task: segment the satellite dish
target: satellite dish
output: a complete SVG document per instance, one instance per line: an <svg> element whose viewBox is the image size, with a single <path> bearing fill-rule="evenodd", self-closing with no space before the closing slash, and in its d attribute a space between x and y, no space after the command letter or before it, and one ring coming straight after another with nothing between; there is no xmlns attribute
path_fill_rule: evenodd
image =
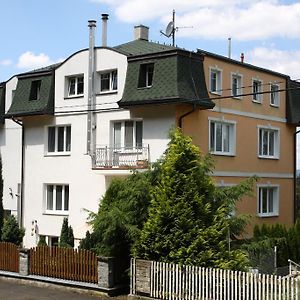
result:
<svg viewBox="0 0 300 300"><path fill-rule="evenodd" d="M170 22L169 22L168 26L167 24L165 35L168 37L170 37L172 34L174 30L174 22L172 21Z"/></svg>

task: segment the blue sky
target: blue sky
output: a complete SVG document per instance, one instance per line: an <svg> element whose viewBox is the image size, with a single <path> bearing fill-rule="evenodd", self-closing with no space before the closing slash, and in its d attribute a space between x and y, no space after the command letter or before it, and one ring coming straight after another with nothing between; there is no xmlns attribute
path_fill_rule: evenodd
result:
<svg viewBox="0 0 300 300"><path fill-rule="evenodd" d="M88 47L88 33L87 20L92 19L98 20L96 44L100 46L101 38L101 12L110 14L108 26L108 45L112 46L133 40L133 25L143 24L150 27L150 40L169 43L172 42L158 32L165 28L172 16L172 10L176 9L176 24L179 28L176 41L178 46L191 50L202 49L223 55L227 55L227 38L232 37L232 57L238 59L241 52L245 52L245 61L290 75L293 79L300 78L300 21L300 5L299 1L258 0L150 0L20 0L10 0L1 2L1 13L0 24L1 28L0 73L0 81L7 81L12 75L53 63L64 59L76 51Z"/></svg>

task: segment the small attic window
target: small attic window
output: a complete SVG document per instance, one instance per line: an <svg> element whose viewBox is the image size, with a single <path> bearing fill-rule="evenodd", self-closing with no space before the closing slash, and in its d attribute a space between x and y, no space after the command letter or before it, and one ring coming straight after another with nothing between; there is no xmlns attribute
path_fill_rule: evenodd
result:
<svg viewBox="0 0 300 300"><path fill-rule="evenodd" d="M150 63L148 64L141 64L140 67L139 78L138 87L140 88L147 87L151 87L153 82L154 68L154 63Z"/></svg>
<svg viewBox="0 0 300 300"><path fill-rule="evenodd" d="M31 86L30 95L30 99L28 100L39 100L40 98L40 92L41 84L41 80L34 80L36 81L32 81Z"/></svg>

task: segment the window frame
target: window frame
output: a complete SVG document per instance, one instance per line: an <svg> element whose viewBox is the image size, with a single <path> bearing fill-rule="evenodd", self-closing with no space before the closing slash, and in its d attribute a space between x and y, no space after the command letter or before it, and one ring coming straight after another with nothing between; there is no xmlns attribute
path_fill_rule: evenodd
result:
<svg viewBox="0 0 300 300"><path fill-rule="evenodd" d="M147 62L149 63L144 63L140 64L139 73L138 84L138 88L141 89L146 88L150 88L153 86L155 73L155 63L153 62ZM150 66L152 70L151 74L152 74L151 78L151 82L149 82L150 80L149 74L149 70Z"/></svg>
<svg viewBox="0 0 300 300"><path fill-rule="evenodd" d="M252 78L252 102L260 104L262 104L263 100L263 93L262 95L263 89L263 81L258 78ZM254 88L256 82L258 85L258 89L255 93ZM257 96L257 99L254 98Z"/></svg>
<svg viewBox="0 0 300 300"><path fill-rule="evenodd" d="M242 99L243 87L243 75L237 72L232 72L231 75L231 94L232 98L237 99ZM234 95L233 90L233 82L234 78L237 78L239 83L237 89L237 95Z"/></svg>
<svg viewBox="0 0 300 300"><path fill-rule="evenodd" d="M40 100L40 94L41 90L42 80L32 80L31 85L29 99L30 97L29 101L36 101Z"/></svg>
<svg viewBox="0 0 300 300"><path fill-rule="evenodd" d="M236 126L237 122L233 120L228 120L216 118L209 118L209 129L208 140L209 138L208 145L208 149L211 154L225 156L235 156L236 154ZM224 142L223 133L222 134L222 139L221 144L222 150L214 150L218 147L216 146L217 142L217 136L216 131L217 129L214 124L214 145L212 145L212 123L217 124L221 124L223 129L223 125L229 125L229 151L223 151L224 147L223 140Z"/></svg>
<svg viewBox="0 0 300 300"><path fill-rule="evenodd" d="M270 126L257 125L257 141L258 139L257 153L258 157L262 159L279 159L280 157L280 128L276 127ZM264 136L263 138L263 134L260 134L261 130L263 132L268 132L267 143L267 150L268 154L264 154L263 143L261 144L261 140L263 142ZM269 134L270 132L274 132L274 137L273 150L274 154L272 155L269 154L270 152L270 143L269 145L270 138Z"/></svg>
<svg viewBox="0 0 300 300"><path fill-rule="evenodd" d="M274 217L279 216L279 211L280 191L280 186L277 184L258 184L257 187L257 215L260 217ZM263 189L267 190L267 201L266 205L267 209L267 212L263 212L263 201L261 201L261 197ZM270 195L269 194L270 190L273 190L274 192L272 196L273 197L272 202L273 211L271 212L270 213L269 204L270 204L269 199Z"/></svg>
<svg viewBox="0 0 300 300"><path fill-rule="evenodd" d="M45 183L44 186L44 214L59 215L69 215L70 207L70 185L65 183ZM52 209L48 209L48 187L49 187L51 186L53 187L52 194L53 198L52 199ZM57 189L58 187L62 187L61 200L61 209L57 209ZM65 209L66 204L67 203L68 203L67 208L69 209ZM66 196L68 194L67 201L66 203ZM67 194L66 194L66 190L68 191Z"/></svg>
<svg viewBox="0 0 300 300"><path fill-rule="evenodd" d="M98 72L99 80L99 94L116 93L118 92L118 69L110 69L112 70L107 70ZM108 89L102 90L102 76L105 76L103 75L108 75ZM113 78L117 78L116 79L116 88L114 88L114 82ZM112 75L116 73L115 77Z"/></svg>
<svg viewBox="0 0 300 300"><path fill-rule="evenodd" d="M115 150L122 149L130 150L133 149L142 149L143 145L143 137L144 133L143 120L139 119L129 119L125 120L115 120L111 121L111 145ZM126 122L133 122L132 133L132 146L126 146ZM120 145L116 144L115 141L115 124L117 124L118 123L122 124L121 125L120 130ZM139 146L137 143L137 123L141 123L141 130L142 128L141 135L141 143Z"/></svg>
<svg viewBox="0 0 300 300"><path fill-rule="evenodd" d="M66 98L70 98L83 97L84 95L84 90L85 86L84 79L84 74L78 74L76 75L67 76L66 79ZM82 89L82 93L79 93L78 90L78 80L81 79L82 77L82 85L83 85ZM75 79L74 88L74 94L72 94L70 93L71 85L71 80L74 79Z"/></svg>
<svg viewBox="0 0 300 300"><path fill-rule="evenodd" d="M209 89L210 93L218 95L222 95L222 69L218 68L217 66L213 67L209 67ZM212 73L215 73L216 75L216 84L215 82L216 87L214 91L212 88Z"/></svg>
<svg viewBox="0 0 300 300"><path fill-rule="evenodd" d="M280 105L280 91L279 93L280 85L277 83L270 83L270 106L277 107L281 106ZM272 96L275 92L276 97L274 98L277 98L277 103L272 103L272 98L273 98ZM277 89L277 91L272 91L272 87L276 87Z"/></svg>
<svg viewBox="0 0 300 300"><path fill-rule="evenodd" d="M66 156L71 154L72 144L72 128L71 124L56 124L58 125L54 125L46 126L45 131L46 131L45 135L46 137L45 146L45 155L48 156ZM53 151L49 151L50 147L50 128L54 128L54 145L51 147L55 149ZM61 146L61 142L59 140L60 135L59 132L59 128L63 128L63 139L62 143L63 149L62 151L59 151L59 147ZM69 146L69 150L67 150L68 148Z"/></svg>

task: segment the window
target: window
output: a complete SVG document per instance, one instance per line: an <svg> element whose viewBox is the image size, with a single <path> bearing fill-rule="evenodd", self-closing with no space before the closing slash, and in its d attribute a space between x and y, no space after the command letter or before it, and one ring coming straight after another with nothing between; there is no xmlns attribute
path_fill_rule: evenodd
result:
<svg viewBox="0 0 300 300"><path fill-rule="evenodd" d="M226 155L235 155L235 122L230 121L232 122L217 120L210 120L210 124L209 128L210 132L209 136L210 136L209 144L210 150L213 154Z"/></svg>
<svg viewBox="0 0 300 300"><path fill-rule="evenodd" d="M71 126L50 126L52 127L48 127L48 153L59 152L59 153L64 152L70 152L71 150Z"/></svg>
<svg viewBox="0 0 300 300"><path fill-rule="evenodd" d="M31 82L30 99L28 100L39 100L40 98L40 92L41 84L41 80L36 80Z"/></svg>
<svg viewBox="0 0 300 300"><path fill-rule="evenodd" d="M100 92L104 92L117 91L118 87L118 83L117 70L113 70L113 71L100 74Z"/></svg>
<svg viewBox="0 0 300 300"><path fill-rule="evenodd" d="M252 82L252 90L253 102L261 103L262 101L262 93L261 95L262 89L262 82L259 80L254 79Z"/></svg>
<svg viewBox="0 0 300 300"><path fill-rule="evenodd" d="M270 84L270 104L273 106L277 106L278 108L279 104L279 85L277 84Z"/></svg>
<svg viewBox="0 0 300 300"><path fill-rule="evenodd" d="M68 95L69 97L83 95L84 91L84 78L82 74L81 76L77 76L71 77L68 78Z"/></svg>
<svg viewBox="0 0 300 300"><path fill-rule="evenodd" d="M221 70L217 69L210 68L210 92L218 94L221 94L221 90L222 86L221 79L222 74Z"/></svg>
<svg viewBox="0 0 300 300"><path fill-rule="evenodd" d="M279 158L279 131L278 129L264 128L259 128L259 150L258 148L259 157L266 158Z"/></svg>
<svg viewBox="0 0 300 300"><path fill-rule="evenodd" d="M69 211L69 185L56 185L48 184L50 185L46 185L46 212L64 214Z"/></svg>
<svg viewBox="0 0 300 300"><path fill-rule="evenodd" d="M140 65L140 70L138 87L140 88L147 87L151 87L153 83L154 71L154 63L149 63L151 64L144 64Z"/></svg>
<svg viewBox="0 0 300 300"><path fill-rule="evenodd" d="M135 147L138 148L142 148L143 132L143 122L141 121L133 121L129 120L127 121L122 121L113 123L113 142L114 148L118 149L119 148L124 147L128 149L131 149Z"/></svg>
<svg viewBox="0 0 300 300"><path fill-rule="evenodd" d="M258 189L258 215L262 217L267 216L274 216L278 215L279 194L279 187L277 186L259 186Z"/></svg>
<svg viewBox="0 0 300 300"><path fill-rule="evenodd" d="M231 88L232 92L232 97L237 98L241 98L242 90L242 76L238 74L232 74L232 84Z"/></svg>

